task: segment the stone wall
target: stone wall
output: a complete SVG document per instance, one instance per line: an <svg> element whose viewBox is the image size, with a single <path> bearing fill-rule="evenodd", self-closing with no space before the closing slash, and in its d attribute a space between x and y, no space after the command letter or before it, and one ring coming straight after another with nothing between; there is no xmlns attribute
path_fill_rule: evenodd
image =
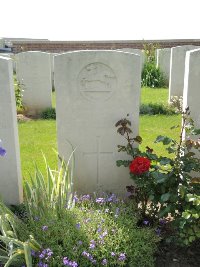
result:
<svg viewBox="0 0 200 267"><path fill-rule="evenodd" d="M55 52L59 52L81 50L99 50L97 49L104 50L113 50L117 49L126 48L143 49L143 43L154 43L159 45L159 48L163 48L179 46L186 45L193 45L200 46L200 39L185 39L183 40L152 40L120 41L51 41L45 40L37 41L31 40L27 41L23 40L19 41L20 40L12 40L12 44L13 52L16 53L27 51L36 51Z"/></svg>

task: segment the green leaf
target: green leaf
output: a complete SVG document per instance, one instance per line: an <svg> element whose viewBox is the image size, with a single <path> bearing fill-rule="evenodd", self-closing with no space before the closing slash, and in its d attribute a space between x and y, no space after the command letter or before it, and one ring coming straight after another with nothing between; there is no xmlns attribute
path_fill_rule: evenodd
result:
<svg viewBox="0 0 200 267"><path fill-rule="evenodd" d="M200 134L200 129L195 129L191 132L193 133L191 134L198 135Z"/></svg>
<svg viewBox="0 0 200 267"><path fill-rule="evenodd" d="M162 165L167 165L171 163L171 159L167 158L168 157L163 157L160 161L159 163Z"/></svg>
<svg viewBox="0 0 200 267"><path fill-rule="evenodd" d="M168 206L161 209L159 213L159 217L161 218L170 212L171 208L171 205L168 205Z"/></svg>
<svg viewBox="0 0 200 267"><path fill-rule="evenodd" d="M131 161L127 160L118 160L117 159L116 164L119 168L121 166L128 167L129 166Z"/></svg>
<svg viewBox="0 0 200 267"><path fill-rule="evenodd" d="M167 192L169 193L162 194L161 199L162 202L164 202L168 201L171 195L171 193Z"/></svg>
<svg viewBox="0 0 200 267"><path fill-rule="evenodd" d="M163 173L157 172L151 172L151 174L156 181L156 183L159 183L157 184L165 182L167 178L167 175Z"/></svg>
<svg viewBox="0 0 200 267"><path fill-rule="evenodd" d="M179 187L179 191L182 198L185 196L186 189L185 186L181 185Z"/></svg>
<svg viewBox="0 0 200 267"><path fill-rule="evenodd" d="M192 202L196 200L196 199L195 195L191 194L187 194L187 198L189 202Z"/></svg>
<svg viewBox="0 0 200 267"><path fill-rule="evenodd" d="M133 138L134 141L140 144L142 143L142 137L140 136L135 136L137 137Z"/></svg>
<svg viewBox="0 0 200 267"><path fill-rule="evenodd" d="M186 211L182 213L182 217L186 219L189 219L191 216L192 215L188 212Z"/></svg>
<svg viewBox="0 0 200 267"><path fill-rule="evenodd" d="M157 143L161 142L165 145L167 145L171 143L172 139L166 136L161 136L161 135L157 137L155 141L155 143Z"/></svg>

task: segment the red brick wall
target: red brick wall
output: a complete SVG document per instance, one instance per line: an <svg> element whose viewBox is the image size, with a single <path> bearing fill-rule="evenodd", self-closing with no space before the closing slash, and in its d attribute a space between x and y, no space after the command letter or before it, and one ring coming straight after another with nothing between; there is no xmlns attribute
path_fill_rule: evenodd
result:
<svg viewBox="0 0 200 267"><path fill-rule="evenodd" d="M151 43L158 44L160 48L172 47L182 45L193 45L200 46L200 40L193 40L187 39L189 40L152 40L142 41L144 40L136 41L43 41L39 42L29 41L12 41L13 53L17 53L25 51L38 51L55 52L59 52L79 50L85 50L106 49L110 50L111 49L130 48L134 48L143 49L143 43Z"/></svg>

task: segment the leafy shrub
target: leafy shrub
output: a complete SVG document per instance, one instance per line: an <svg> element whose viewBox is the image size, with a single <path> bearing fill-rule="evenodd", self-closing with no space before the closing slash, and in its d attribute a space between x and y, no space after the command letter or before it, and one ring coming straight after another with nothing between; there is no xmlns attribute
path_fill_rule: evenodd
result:
<svg viewBox="0 0 200 267"><path fill-rule="evenodd" d="M156 88L165 87L166 85L166 80L163 74L159 68L157 67L155 62L146 62L144 65L142 72L142 86L148 86L146 87Z"/></svg>
<svg viewBox="0 0 200 267"><path fill-rule="evenodd" d="M190 117L188 107L182 114L182 124L179 142L168 137L164 136L158 136L155 142L160 143L167 146L168 153L173 153L175 157L173 159L169 157L158 157L151 148L147 147L144 153L134 146L134 142L141 144L142 140L141 136L131 137L132 130L129 128L131 124L129 120L123 119L115 123L118 128L118 133L125 137L127 141L127 145L118 145L119 151L125 152L130 156L130 160L121 160L117 161L117 166L122 166L129 167L130 173L130 178L134 180L136 187L131 188L132 195L136 200L141 211L143 218L150 217L154 220L161 218L168 218L169 213L173 219L171 224L174 230L178 229L179 241L187 245L200 237L200 202L199 198L200 192L200 178L193 178L194 172L198 175L200 171L200 160L195 152L200 152L200 141L191 139L183 140L183 134L185 130L188 136L200 134L200 129L194 129L194 122ZM150 160L151 164L147 164Z"/></svg>
<svg viewBox="0 0 200 267"><path fill-rule="evenodd" d="M149 103L147 104L141 104L140 109L140 114L144 115L145 114L152 115L161 114L166 115L170 115L177 114L177 110L169 105L168 105L161 103Z"/></svg>
<svg viewBox="0 0 200 267"><path fill-rule="evenodd" d="M56 119L56 112L55 108L49 108L45 109L43 112L42 110L41 117L44 119Z"/></svg>
<svg viewBox="0 0 200 267"><path fill-rule="evenodd" d="M178 112L181 112L183 109L183 97L181 96L182 97L177 96L173 96L172 98L171 96L170 103L169 105L173 108Z"/></svg>
<svg viewBox="0 0 200 267"><path fill-rule="evenodd" d="M22 101L22 90L23 92L22 86L17 80L15 76L14 77L14 81L15 97L17 110L18 112L22 112L24 109Z"/></svg>
<svg viewBox="0 0 200 267"><path fill-rule="evenodd" d="M144 50L146 58L146 60L142 71L142 75L141 80L142 86L148 86L146 87L156 88L165 87L167 84L167 82L165 78L163 73L161 72L160 68L156 66L156 59L155 54L156 50L159 46L155 44L150 43L148 44L144 44Z"/></svg>

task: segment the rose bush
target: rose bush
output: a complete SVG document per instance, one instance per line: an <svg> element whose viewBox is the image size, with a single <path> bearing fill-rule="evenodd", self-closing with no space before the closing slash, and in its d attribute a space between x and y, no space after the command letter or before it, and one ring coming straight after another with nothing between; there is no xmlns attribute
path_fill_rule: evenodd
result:
<svg viewBox="0 0 200 267"><path fill-rule="evenodd" d="M156 155L151 148L146 147L146 151L141 151L134 143L142 144L142 139L140 136L132 137L131 122L127 119L122 119L116 123L117 130L127 141L127 145L118 145L118 151L125 152L130 156L130 160L117 160L117 166L122 166L129 167L130 173L130 178L134 180L134 185L127 187L128 191L135 200L141 213L143 220L150 217L153 222L161 218L168 218L169 214L172 219L171 226L177 234L179 238L175 238L187 245L200 237L200 177L198 177L200 170L200 159L196 152L200 153L200 139L192 139L192 135L200 135L200 129L195 129L194 122L190 116L189 107L182 114L182 123L180 137L178 142L166 136L158 136L155 142L164 144L169 154L174 154L174 157L165 157ZM186 141L183 137L184 132L186 132ZM179 229L178 234L176 229ZM196 176L194 179L194 172Z"/></svg>

